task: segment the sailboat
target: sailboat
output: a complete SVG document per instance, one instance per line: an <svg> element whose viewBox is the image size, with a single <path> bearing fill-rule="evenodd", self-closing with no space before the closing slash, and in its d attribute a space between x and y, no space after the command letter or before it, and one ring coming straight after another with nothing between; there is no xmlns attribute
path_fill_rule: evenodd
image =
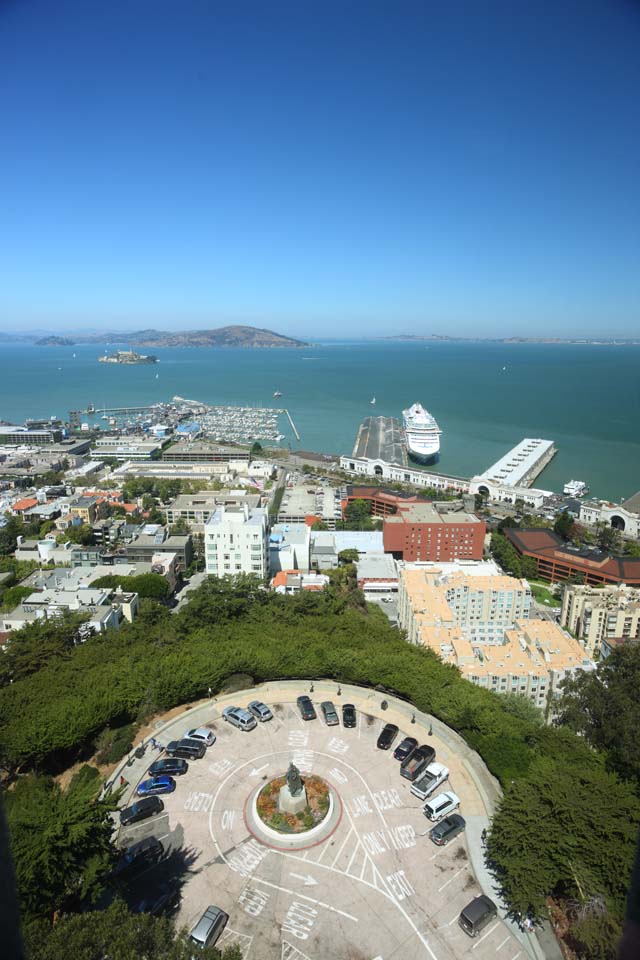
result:
<svg viewBox="0 0 640 960"><path fill-rule="evenodd" d="M372 405L375 405L376 401L375 395L370 401L371 406Z"/></svg>

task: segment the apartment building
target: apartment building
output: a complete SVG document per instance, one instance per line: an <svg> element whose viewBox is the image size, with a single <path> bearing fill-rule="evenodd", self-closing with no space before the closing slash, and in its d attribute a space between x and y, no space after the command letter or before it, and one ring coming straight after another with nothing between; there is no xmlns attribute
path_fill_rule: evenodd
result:
<svg viewBox="0 0 640 960"><path fill-rule="evenodd" d="M622 641L640 638L640 590L621 584L595 588L591 586L566 586L564 590L561 615L561 625L571 631L583 645L585 650L590 657L597 659L601 657L603 642L619 638Z"/></svg>
<svg viewBox="0 0 640 960"><path fill-rule="evenodd" d="M220 506L205 526L205 553L207 574L219 577L236 575L240 573L251 574L262 579L268 575L268 534L267 511L262 508L249 508L247 504L233 506Z"/></svg>
<svg viewBox="0 0 640 960"><path fill-rule="evenodd" d="M467 680L498 693L513 693L527 697L539 707L544 707L567 674L579 669L593 669L593 663L579 643L550 621L529 619L531 597L527 582L498 574L475 575L469 570L443 570L434 565L401 567L399 582L398 619L410 642L429 647L446 662L455 665Z"/></svg>

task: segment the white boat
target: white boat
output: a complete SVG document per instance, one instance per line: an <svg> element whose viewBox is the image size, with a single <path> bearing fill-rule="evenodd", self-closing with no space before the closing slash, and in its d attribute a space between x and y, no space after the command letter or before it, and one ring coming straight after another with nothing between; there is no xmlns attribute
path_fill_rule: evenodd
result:
<svg viewBox="0 0 640 960"><path fill-rule="evenodd" d="M433 416L419 403L414 403L411 407L403 411L403 419L407 449L409 456L416 461L422 463L434 462L438 457L440 446L440 436L442 432Z"/></svg>
<svg viewBox="0 0 640 960"><path fill-rule="evenodd" d="M564 494L573 497L581 497L588 493L589 488L584 481L570 480L564 486L563 490Z"/></svg>
<svg viewBox="0 0 640 960"><path fill-rule="evenodd" d="M282 397L282 393L280 391L276 391L272 394L274 398L278 398Z"/></svg>
<svg viewBox="0 0 640 960"><path fill-rule="evenodd" d="M375 405L376 401L375 395L370 401L371 406L372 405Z"/></svg>

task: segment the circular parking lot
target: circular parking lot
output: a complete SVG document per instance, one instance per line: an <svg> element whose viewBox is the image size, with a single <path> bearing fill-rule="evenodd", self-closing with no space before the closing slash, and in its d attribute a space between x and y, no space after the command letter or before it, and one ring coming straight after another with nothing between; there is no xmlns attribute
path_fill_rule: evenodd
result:
<svg viewBox="0 0 640 960"><path fill-rule="evenodd" d="M382 694L358 689L318 683L312 697L318 713L317 719L304 722L296 705L296 694L309 693L309 686L274 684L205 703L158 731L156 737L165 745L196 725L210 727L217 739L202 759L189 761L189 771L177 779L176 791L163 797L164 810L151 818L120 829L118 842L122 848L151 835L163 842L164 859L140 872L129 887L131 897L152 897L154 890L177 884L181 894L174 913L177 924L191 929L210 903L221 907L231 918L218 946L238 943L246 960L325 960L330 957L364 960L403 960L459 958L513 960L528 955L527 947L498 916L473 940L458 925L459 912L472 898L492 890L480 887L472 866L482 864L481 833L489 821L477 773L454 739L430 730L428 720L412 723L410 708L390 698L384 710ZM265 837L252 821L250 801L260 786L285 772L292 761L304 777L315 773L329 784L339 803L329 830L292 850ZM423 802L410 792L411 784L401 776L392 750L406 734L436 749L436 760L449 768L449 779L437 790L453 790L458 797L467 829L441 848L429 839L430 822L422 812ZM222 710L231 704L242 706L257 698L268 703L274 718L248 732L222 721ZM334 701L341 721L343 702L356 704L356 727L328 726L318 706L325 699ZM376 740L386 722L396 723L401 730L391 750L377 750ZM146 753L145 768L159 755ZM145 777L141 766L131 785Z"/></svg>

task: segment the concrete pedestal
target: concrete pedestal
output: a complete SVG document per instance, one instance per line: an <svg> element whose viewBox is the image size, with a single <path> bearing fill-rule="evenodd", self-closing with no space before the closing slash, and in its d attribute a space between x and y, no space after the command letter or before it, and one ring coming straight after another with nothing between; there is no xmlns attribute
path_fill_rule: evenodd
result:
<svg viewBox="0 0 640 960"><path fill-rule="evenodd" d="M284 784L279 793L278 808L281 813L296 814L303 811L307 806L307 801L306 790L303 788L302 792L295 796L291 795L288 784Z"/></svg>

